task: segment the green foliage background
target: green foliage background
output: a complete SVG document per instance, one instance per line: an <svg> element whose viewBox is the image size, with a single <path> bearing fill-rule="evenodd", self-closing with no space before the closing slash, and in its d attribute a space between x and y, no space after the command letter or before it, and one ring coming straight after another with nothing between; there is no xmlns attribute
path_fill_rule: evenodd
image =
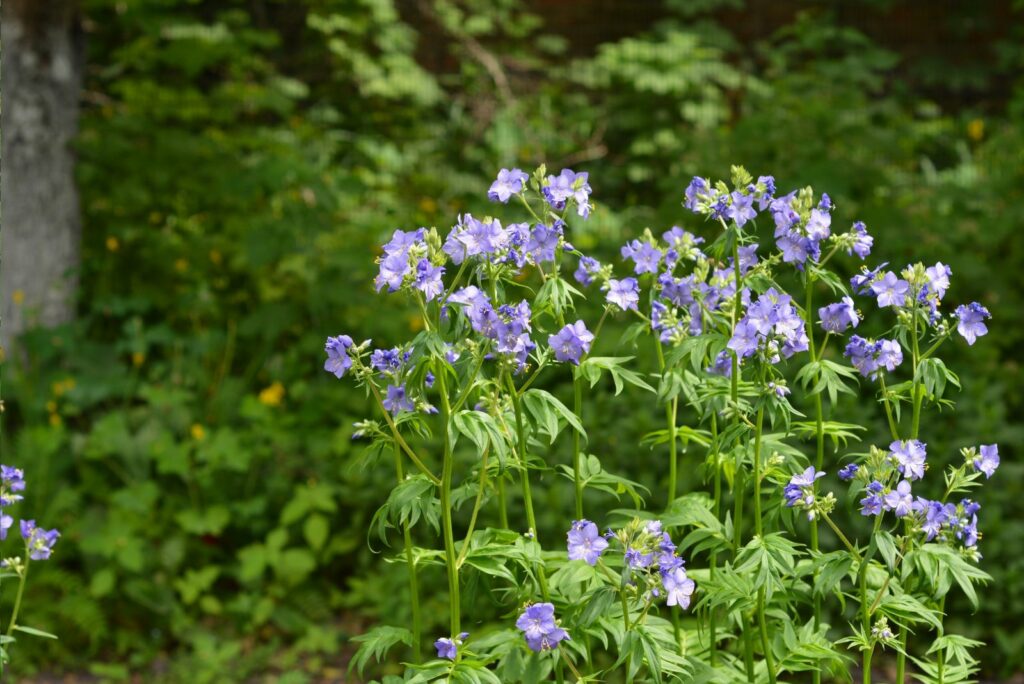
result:
<svg viewBox="0 0 1024 684"><path fill-rule="evenodd" d="M992 336L946 360L964 382L957 413L933 418L924 429L931 455L953 458L961 445L999 441L1004 465L983 496L984 568L996 578L977 615L965 603L952 605L957 630L988 642L983 663L993 676L1024 668L1024 533L1018 348L1024 343L1024 5L1014 2L967 3L932 16L933 50L873 35L870 27L914 14L911 0L877 0L863 4L775 2L774 24L748 23L761 4L727 0L653 2L646 25L628 31L542 3L472 0L409 3L390 0L82 0L88 43L88 74L78 153L85 236L80 319L63 329L31 332L22 340L28 363L6 363L3 460L25 467L31 484L25 513L65 531L53 563L39 564L27 598L34 626L61 634L61 641L21 652L15 669L84 669L116 679L137 671L172 681L218 681L281 671L283 682L341 675L354 637L381 617L403 624L403 571L366 529L390 488L391 469L367 462L351 427L368 410L364 397L320 370L324 337L342 332L395 344L416 332L405 304L371 291L376 247L395 227L450 226L460 211L487 213L486 188L499 166L588 169L600 209L573 242L586 251L611 257L627 235L677 224L704 231L678 204L689 176L725 176L731 163L776 176L780 189L811 183L833 196L840 221L864 220L877 240L872 262L942 261L953 265L952 301L979 300L993 311ZM606 467L654 487L668 467L638 437L654 426L653 411L626 415L605 395L594 396L592 438ZM551 477L539 486L545 538L559 538L570 515ZM427 616L444 615L443 576L427 571ZM872 402L850 400L842 420L879 422ZM702 486L696 468L685 468L687 490Z"/></svg>

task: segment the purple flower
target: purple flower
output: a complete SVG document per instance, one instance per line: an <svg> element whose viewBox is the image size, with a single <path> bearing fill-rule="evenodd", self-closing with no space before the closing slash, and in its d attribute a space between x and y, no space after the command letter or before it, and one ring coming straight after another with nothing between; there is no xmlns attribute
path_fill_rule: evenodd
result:
<svg viewBox="0 0 1024 684"><path fill-rule="evenodd" d="M941 301L950 285L951 268L938 261L934 266L929 267L925 270L925 274L928 280L928 287Z"/></svg>
<svg viewBox="0 0 1024 684"><path fill-rule="evenodd" d="M404 281L405 276L409 273L410 269L408 262L408 258L406 254L396 254L392 255L386 255L380 262L379 274L375 279L375 288L379 293L386 285L389 292L394 292L401 288Z"/></svg>
<svg viewBox="0 0 1024 684"><path fill-rule="evenodd" d="M588 183L588 173L582 172L577 174L570 169L562 169L559 176L548 175L545 185L542 190L545 199L551 207L557 211L564 209L567 201L571 198L576 202L578 215L584 218L588 217L592 207L589 202L591 188Z"/></svg>
<svg viewBox="0 0 1024 684"><path fill-rule="evenodd" d="M998 445L992 444L990 445L984 445L980 446L980 455L971 462L974 469L985 474L987 479L992 476L1000 464L1000 459L998 451Z"/></svg>
<svg viewBox="0 0 1024 684"><path fill-rule="evenodd" d="M883 367L891 372L901 363L903 358L901 348L896 340L871 341L853 334L844 351L844 355L849 358L853 366L865 377L875 378Z"/></svg>
<svg viewBox="0 0 1024 684"><path fill-rule="evenodd" d="M897 340L881 340L877 357L877 361L880 366L891 372L902 363L903 357L902 350Z"/></svg>
<svg viewBox="0 0 1024 684"><path fill-rule="evenodd" d="M893 306L898 307L903 305L910 288L910 284L906 281L899 278L891 271L885 273L881 279L876 281L871 284L871 290L877 297L878 306L883 307Z"/></svg>
<svg viewBox="0 0 1024 684"><path fill-rule="evenodd" d="M801 473L793 475L783 491L784 500L788 507L795 507L806 508L808 512L808 519L814 520L815 515L813 507L815 501L814 484L818 478L824 477L826 473L817 471L812 465Z"/></svg>
<svg viewBox="0 0 1024 684"><path fill-rule="evenodd" d="M21 535L26 542L29 553L29 557L33 560L45 560L49 558L60 534L56 529L47 530L37 527L34 520L20 520Z"/></svg>
<svg viewBox="0 0 1024 684"><path fill-rule="evenodd" d="M821 325L824 330L835 334L841 333L849 327L856 327L860 321L852 298L844 296L841 302L836 303L820 308L818 312L821 319Z"/></svg>
<svg viewBox="0 0 1024 684"><path fill-rule="evenodd" d="M992 317L987 308L975 302L968 305L962 305L957 307L955 314L958 319L957 331L967 341L969 345L973 345L977 338L986 335L988 330L983 320Z"/></svg>
<svg viewBox="0 0 1024 684"><path fill-rule="evenodd" d="M18 468L4 465L0 465L0 507L12 504L22 500L23 496L13 493L25 490L24 472Z"/></svg>
<svg viewBox="0 0 1024 684"><path fill-rule="evenodd" d="M550 603L539 603L528 606L516 621L516 627L522 631L530 649L536 652L541 652L555 648L561 640L568 638L568 634L556 624L554 617L554 606Z"/></svg>
<svg viewBox="0 0 1024 684"><path fill-rule="evenodd" d="M530 256L538 263L553 261L555 257L555 251L563 234L562 223L557 221L552 227L545 224L538 224L533 227L528 241L525 247Z"/></svg>
<svg viewBox="0 0 1024 684"><path fill-rule="evenodd" d="M579 260L579 264L577 269L574 274L574 278L583 286L588 286L593 282L593 278L600 272L601 265L596 259L586 256L581 256Z"/></svg>
<svg viewBox="0 0 1024 684"><path fill-rule="evenodd" d="M438 658L443 658L451 660L455 660L457 655L457 646L454 640L447 638L440 638L434 642Z"/></svg>
<svg viewBox="0 0 1024 684"><path fill-rule="evenodd" d="M882 513L884 502L882 495L884 487L881 482L876 480L869 483L866 489L867 495L860 500L861 508L861 514L866 516L877 515Z"/></svg>
<svg viewBox="0 0 1024 684"><path fill-rule="evenodd" d="M624 558L629 568L635 570L648 567L654 562L653 554L643 554L640 550L630 547L625 551Z"/></svg>
<svg viewBox="0 0 1024 684"><path fill-rule="evenodd" d="M862 273L851 277L850 282L853 289L856 294L867 295L871 290L871 284L876 280L878 275L888 264L888 262L884 262L873 270L869 270L865 267L862 267Z"/></svg>
<svg viewBox="0 0 1024 684"><path fill-rule="evenodd" d="M405 384L399 385L390 385L387 387L386 396L383 401L383 405L386 410L393 415L396 415L402 411L413 411L415 407L413 402L407 395Z"/></svg>
<svg viewBox="0 0 1024 684"><path fill-rule="evenodd" d="M524 184L528 181L529 177L526 173L517 168L509 169L502 168L499 172L496 179L492 184L488 192L488 198L492 201L499 201L503 203L507 203L511 196L519 193L523 190Z"/></svg>
<svg viewBox="0 0 1024 684"><path fill-rule="evenodd" d="M693 288L694 278L691 276L679 279L674 278L668 271L659 276L658 281L661 291L661 296L677 306L688 306L694 303Z"/></svg>
<svg viewBox="0 0 1024 684"><path fill-rule="evenodd" d="M620 251L623 257L633 260L635 265L634 269L635 273L639 275L645 273L656 273L658 269L662 256L662 252L651 244L638 240L634 240L623 246Z"/></svg>
<svg viewBox="0 0 1024 684"><path fill-rule="evenodd" d="M758 332L757 325L749 319L745 318L738 322L731 338L728 343L728 348L736 352L739 357L748 357L753 355L757 349L760 336Z"/></svg>
<svg viewBox="0 0 1024 684"><path fill-rule="evenodd" d="M400 368L402 361L401 351L398 347L391 349L378 349L373 351L370 358L370 364L373 369L382 373L394 371Z"/></svg>
<svg viewBox="0 0 1024 684"><path fill-rule="evenodd" d="M811 210L810 216L806 226L806 231L808 236L813 242L817 243L829 237L830 233L831 216L828 211L820 208L816 208Z"/></svg>
<svg viewBox="0 0 1024 684"><path fill-rule="evenodd" d="M702 178L694 176L685 192L685 199L684 206L688 209L695 213L700 213L699 203L703 195L707 194L709 189L708 181Z"/></svg>
<svg viewBox="0 0 1024 684"><path fill-rule="evenodd" d="M579 320L574 323L565 325L557 334L549 336L548 342L554 351L556 359L561 362L568 361L578 366L582 355L589 352L595 336L587 329L583 320Z"/></svg>
<svg viewBox="0 0 1024 684"><path fill-rule="evenodd" d="M348 356L347 351L352 346L353 342L350 336L345 335L341 335L336 337L328 337L325 344L325 350L328 357L324 365L325 370L332 373L339 379L351 368L352 362L351 358Z"/></svg>
<svg viewBox="0 0 1024 684"><path fill-rule="evenodd" d="M890 445L890 452L897 462L899 472L905 476L909 481L923 479L926 467L926 445L918 440L913 439L905 441L893 441Z"/></svg>
<svg viewBox="0 0 1024 684"><path fill-rule="evenodd" d="M592 566L596 565L598 559L609 544L600 534L596 524L587 520L574 521L567 535L568 549L568 560L582 560Z"/></svg>
<svg viewBox="0 0 1024 684"><path fill-rule="evenodd" d="M924 514L924 518L921 524L922 531L925 532L927 541L933 540L941 530L942 526L947 522L947 517L945 508L941 502L928 500L917 496L914 502L914 511Z"/></svg>
<svg viewBox="0 0 1024 684"><path fill-rule="evenodd" d="M858 255L861 259L865 259L870 253L873 243L873 238L869 235L863 222L858 221L853 224L852 228L855 238L851 250ZM852 253L849 250L848 254Z"/></svg>
<svg viewBox="0 0 1024 684"><path fill-rule="evenodd" d="M443 266L434 266L428 259L424 258L418 262L416 272L415 287L424 293L426 301L431 301L443 293L444 288L442 278L442 276L445 270Z"/></svg>
<svg viewBox="0 0 1024 684"><path fill-rule="evenodd" d="M423 241L425 233L425 229L421 228L414 231L405 232L400 230L395 230L390 241L383 245L383 250L386 255L391 256L398 256L405 260L411 247Z"/></svg>
<svg viewBox="0 0 1024 684"><path fill-rule="evenodd" d="M731 377L732 371L732 356L728 351L724 350L717 354L712 366L707 369L707 372L725 377Z"/></svg>
<svg viewBox="0 0 1024 684"><path fill-rule="evenodd" d="M839 478L844 481L851 481L856 475L859 469L858 463L850 463L842 468L838 473Z"/></svg>
<svg viewBox="0 0 1024 684"><path fill-rule="evenodd" d="M666 605L671 606L678 606L684 610L689 608L692 596L695 590L695 582L687 576L685 571L682 567L678 567L662 574L662 583L666 593Z"/></svg>
<svg viewBox="0 0 1024 684"><path fill-rule="evenodd" d="M902 480L895 489L891 491L884 496L884 506L885 510L892 510L897 517L903 517L909 514L912 509L912 505L911 484L909 480Z"/></svg>
<svg viewBox="0 0 1024 684"><path fill-rule="evenodd" d="M8 531L13 524L13 518L10 516L3 513L1 508L0 511L0 542L7 538Z"/></svg>
<svg viewBox="0 0 1024 684"><path fill-rule="evenodd" d="M726 212L726 216L734 221L737 227L741 227L750 220L754 219L757 213L753 208L754 197L735 190L731 195L732 202Z"/></svg>
<svg viewBox="0 0 1024 684"><path fill-rule="evenodd" d="M617 306L624 311L629 309L638 310L637 306L639 301L639 290L637 278L628 277L620 280L612 279L608 280L608 290L606 298L608 302Z"/></svg>

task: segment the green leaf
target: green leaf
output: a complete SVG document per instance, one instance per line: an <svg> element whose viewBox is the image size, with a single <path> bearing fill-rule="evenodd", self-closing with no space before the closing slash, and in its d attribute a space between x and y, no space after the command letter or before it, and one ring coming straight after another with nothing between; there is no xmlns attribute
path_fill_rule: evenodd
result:
<svg viewBox="0 0 1024 684"><path fill-rule="evenodd" d="M56 635L27 626L17 625L13 629L16 631L22 632L34 636L57 640L58 638Z"/></svg>
<svg viewBox="0 0 1024 684"><path fill-rule="evenodd" d="M606 372L611 375L615 389L615 396L619 395L624 388L625 384L629 384L651 392L657 391L642 379L639 374L624 367L625 363L630 361L635 357L590 357L582 362L576 372L580 374L590 382L590 386L594 387L602 372Z"/></svg>
<svg viewBox="0 0 1024 684"><path fill-rule="evenodd" d="M549 434L550 442L554 443L561 429L559 419L563 421L586 438L586 433L578 417L561 402L549 392L539 389L531 389L523 394L523 403L535 424L545 426L545 431Z"/></svg>
<svg viewBox="0 0 1024 684"><path fill-rule="evenodd" d="M378 663L396 645L400 643L412 646L413 642L413 634L407 629L384 625L375 628L364 634L355 637L351 640L360 644L349 665L349 672L354 668L361 676L368 661L372 658Z"/></svg>
<svg viewBox="0 0 1024 684"><path fill-rule="evenodd" d="M326 517L320 514L314 514L305 521L303 528L303 534L310 547L315 551L320 551L326 542L329 534L329 523Z"/></svg>

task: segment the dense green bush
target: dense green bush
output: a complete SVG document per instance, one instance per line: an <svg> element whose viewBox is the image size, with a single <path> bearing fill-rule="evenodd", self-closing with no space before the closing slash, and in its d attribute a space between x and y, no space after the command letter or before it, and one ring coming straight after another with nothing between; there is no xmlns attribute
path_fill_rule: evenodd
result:
<svg viewBox="0 0 1024 684"><path fill-rule="evenodd" d="M688 222L677 204L690 175L721 175L732 161L775 172L781 188L813 183L830 189L843 216L862 218L880 238L881 259L955 262L954 296L988 305L1001 332L966 361L957 417L928 425L933 453L955 453L960 433L986 434L1004 446L1004 484L1024 476L1016 457L1021 371L1013 351L1024 341L1024 128L1023 48L1019 34L993 46L998 60L978 87L997 96L968 105L943 107L921 94L930 74L955 72L956 64L913 64L822 10L803 12L772 36L741 44L713 13L670 12L646 33L603 44L594 55L580 54L515 2L437 2L429 13L387 0L304 0L298 3L86 1L90 72L78 151L85 234L80 319L62 329L30 332L6 369L5 461L31 467L34 514L66 530L60 550L31 587L39 627L60 633L61 641L22 658L44 667L95 667L102 675L144 670L173 650L169 677L222 681L220 673L344 667L347 637L382 613L399 622L402 572L378 562L382 547L364 531L392 480L387 469L360 468L366 455L349 437L363 397L317 372L323 340L337 324L391 341L407 337L414 322L371 294L373 247L395 227L449 227L460 211L487 212L477 191L497 167L541 159L601 165L599 210L576 241L590 253L614 253L626 235ZM1024 563L1015 552L1024 524L1016 486L991 491L982 548L1001 597L972 616L967 605L953 606L961 631L992 643L984 665L1003 673L1024 666ZM653 427L643 416L604 422L590 438L604 445L607 466L653 487L665 472L635 468L639 437ZM540 486L541 528L561 532L568 508ZM418 67L427 51L442 68ZM423 582L444 586L440 571ZM851 399L851 413L871 409Z"/></svg>

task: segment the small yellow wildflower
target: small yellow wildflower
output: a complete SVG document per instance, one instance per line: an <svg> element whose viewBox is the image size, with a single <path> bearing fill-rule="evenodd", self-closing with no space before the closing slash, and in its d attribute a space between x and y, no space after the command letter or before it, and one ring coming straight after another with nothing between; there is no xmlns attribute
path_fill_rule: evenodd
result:
<svg viewBox="0 0 1024 684"><path fill-rule="evenodd" d="M108 251L113 252L118 252L120 245L119 240L113 236L108 236L105 243Z"/></svg>
<svg viewBox="0 0 1024 684"><path fill-rule="evenodd" d="M25 297L24 291L20 289L15 289L12 294L12 299L13 303L17 306L21 306L23 304Z"/></svg>
<svg viewBox="0 0 1024 684"><path fill-rule="evenodd" d="M276 381L269 386L260 391L258 398L261 403L267 406L274 407L281 405L285 392L284 386L280 382Z"/></svg>
<svg viewBox="0 0 1024 684"><path fill-rule="evenodd" d="M969 122L967 128L968 137L975 142L979 141L984 137L985 127L984 120L980 119L974 119Z"/></svg>
<svg viewBox="0 0 1024 684"><path fill-rule="evenodd" d="M206 433L205 429L200 423L196 423L191 426L190 432L192 437L195 441L202 441L205 439Z"/></svg>

